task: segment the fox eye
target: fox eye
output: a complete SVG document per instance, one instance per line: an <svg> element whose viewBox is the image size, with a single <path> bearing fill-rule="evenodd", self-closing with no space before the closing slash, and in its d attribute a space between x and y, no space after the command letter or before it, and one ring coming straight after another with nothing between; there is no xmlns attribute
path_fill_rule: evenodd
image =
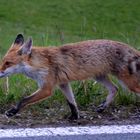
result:
<svg viewBox="0 0 140 140"><path fill-rule="evenodd" d="M11 65L13 63L9 61L6 61L5 64L7 66Z"/></svg>

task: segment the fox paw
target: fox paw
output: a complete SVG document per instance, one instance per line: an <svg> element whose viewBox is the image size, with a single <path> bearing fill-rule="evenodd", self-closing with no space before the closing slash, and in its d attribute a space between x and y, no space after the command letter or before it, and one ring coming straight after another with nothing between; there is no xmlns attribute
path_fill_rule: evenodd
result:
<svg viewBox="0 0 140 140"><path fill-rule="evenodd" d="M15 115L18 111L18 109L14 108L9 109L11 110L6 111L6 113L5 113L7 117L11 117Z"/></svg>
<svg viewBox="0 0 140 140"><path fill-rule="evenodd" d="M67 118L70 120L78 120L79 119L79 115L71 115Z"/></svg>
<svg viewBox="0 0 140 140"><path fill-rule="evenodd" d="M105 109L106 108L105 103L105 101L97 107L96 110L98 113L102 113Z"/></svg>
<svg viewBox="0 0 140 140"><path fill-rule="evenodd" d="M77 114L73 115L74 114L68 115L68 114L64 116L64 119L67 119L71 121L76 120L80 119L79 118L79 115L78 114L76 115Z"/></svg>

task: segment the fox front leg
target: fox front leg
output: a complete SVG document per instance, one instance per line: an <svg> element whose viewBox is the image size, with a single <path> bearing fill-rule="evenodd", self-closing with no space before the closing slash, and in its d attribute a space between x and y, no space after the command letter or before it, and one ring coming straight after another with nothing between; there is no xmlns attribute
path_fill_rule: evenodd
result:
<svg viewBox="0 0 140 140"><path fill-rule="evenodd" d="M75 120L79 118L79 113L76 102L74 96L72 89L69 83L65 83L67 84L63 84L59 85L60 88L62 92L65 96L68 102L68 104L71 110L71 116L68 118L71 120Z"/></svg>
<svg viewBox="0 0 140 140"><path fill-rule="evenodd" d="M98 82L105 86L108 90L108 94L105 101L100 105L97 107L97 112L101 112L105 110L104 109L110 105L110 104L114 99L118 89L108 78L109 77L100 77L96 78L97 81Z"/></svg>
<svg viewBox="0 0 140 140"><path fill-rule="evenodd" d="M33 104L42 100L43 100L48 97L51 96L52 92L52 88L45 87L43 88L38 90L34 93L31 95L24 98L14 107L7 111L6 110L6 115L7 117L11 117L13 116L23 108L26 106L31 105L29 104Z"/></svg>

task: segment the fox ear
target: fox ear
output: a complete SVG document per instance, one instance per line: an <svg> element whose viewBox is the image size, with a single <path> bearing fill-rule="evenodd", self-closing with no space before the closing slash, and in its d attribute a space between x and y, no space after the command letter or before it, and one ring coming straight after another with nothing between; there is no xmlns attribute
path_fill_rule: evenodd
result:
<svg viewBox="0 0 140 140"><path fill-rule="evenodd" d="M17 44L22 45L24 42L24 38L22 34L18 34L14 42L14 44Z"/></svg>
<svg viewBox="0 0 140 140"><path fill-rule="evenodd" d="M21 47L21 48L18 52L19 55L26 54L28 55L31 54L31 50L33 42L31 38L29 38Z"/></svg>

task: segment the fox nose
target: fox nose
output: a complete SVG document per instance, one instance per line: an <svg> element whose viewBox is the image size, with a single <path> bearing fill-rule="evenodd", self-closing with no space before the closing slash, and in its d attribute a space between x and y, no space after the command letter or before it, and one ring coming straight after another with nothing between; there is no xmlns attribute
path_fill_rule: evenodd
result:
<svg viewBox="0 0 140 140"><path fill-rule="evenodd" d="M0 71L0 73L4 74L4 71Z"/></svg>
<svg viewBox="0 0 140 140"><path fill-rule="evenodd" d="M5 75L3 71L1 72L0 73L0 78L4 77L4 75Z"/></svg>

